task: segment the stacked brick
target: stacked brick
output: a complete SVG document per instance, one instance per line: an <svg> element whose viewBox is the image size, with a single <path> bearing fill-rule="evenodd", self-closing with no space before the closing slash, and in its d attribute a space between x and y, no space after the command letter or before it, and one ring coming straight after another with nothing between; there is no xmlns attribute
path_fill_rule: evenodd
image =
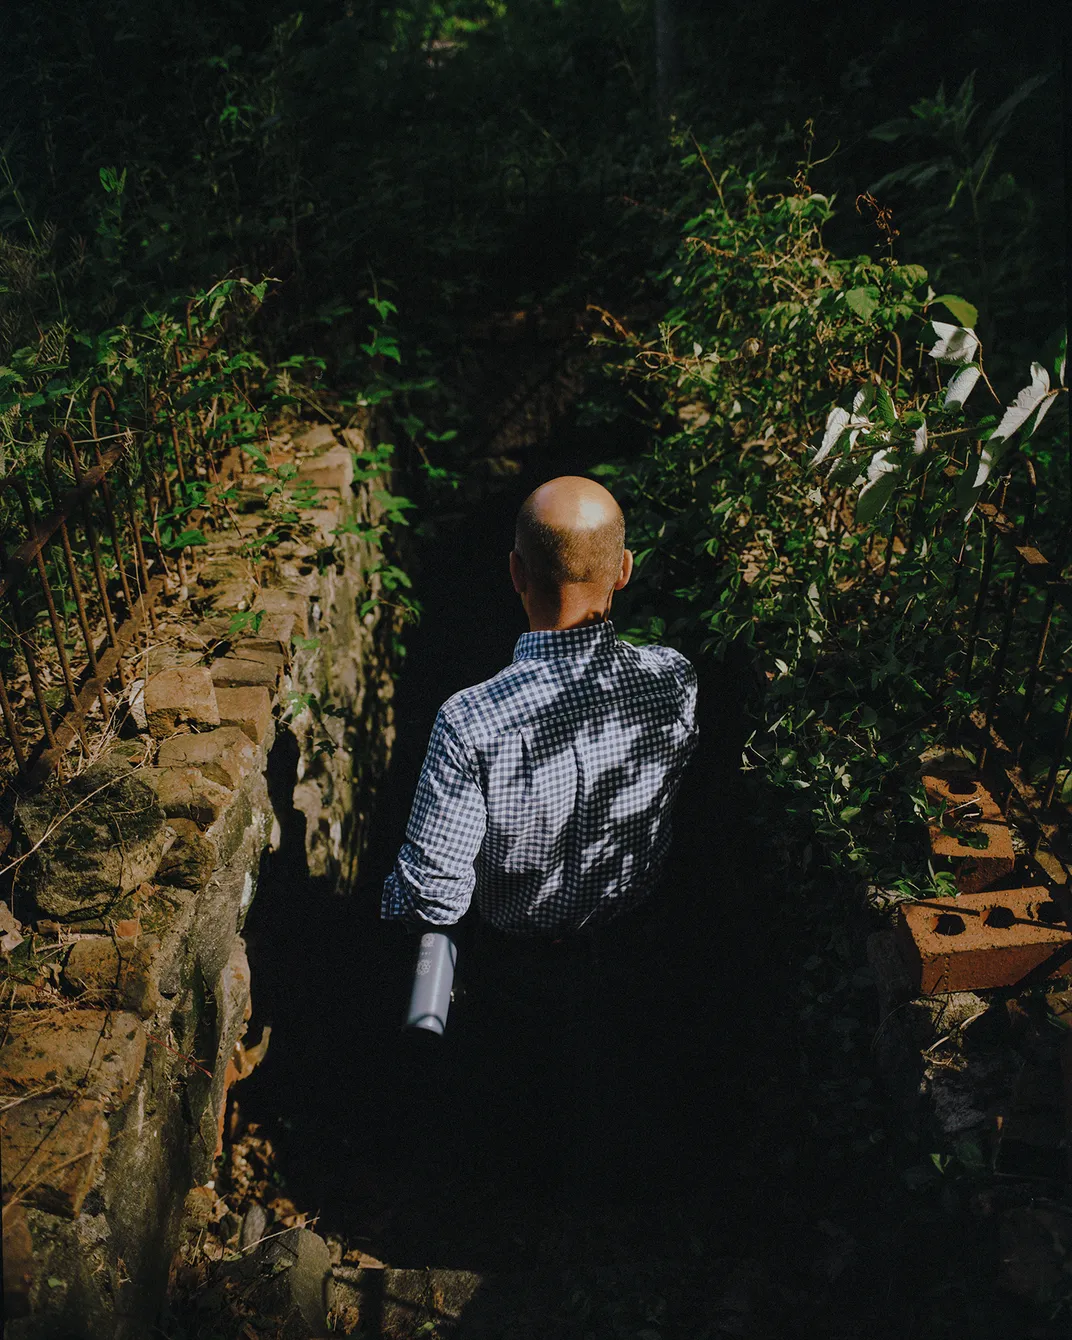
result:
<svg viewBox="0 0 1072 1340"><path fill-rule="evenodd" d="M896 931L918 995L1031 985L1044 980L1072 975L1072 934L1065 920L1065 892L1036 882L997 888L1014 876L1016 864L1013 836L999 806L981 781L963 772L927 773L923 779L927 799L940 816L927 825L933 865L951 868L959 894L955 900L926 900L903 907Z"/></svg>
<svg viewBox="0 0 1072 1340"><path fill-rule="evenodd" d="M974 1140L1000 1174L1053 1180L1072 1175L1072 994L1065 979L1072 978L1072 907L1069 884L1035 862L987 788L959 759L927 770L922 780L931 810L928 837L932 869L949 872L957 895L901 902L893 912L893 928L871 935L867 953L879 996L881 1015L874 1049L893 1091L914 1111L923 1099L930 1118L952 1142Z"/></svg>

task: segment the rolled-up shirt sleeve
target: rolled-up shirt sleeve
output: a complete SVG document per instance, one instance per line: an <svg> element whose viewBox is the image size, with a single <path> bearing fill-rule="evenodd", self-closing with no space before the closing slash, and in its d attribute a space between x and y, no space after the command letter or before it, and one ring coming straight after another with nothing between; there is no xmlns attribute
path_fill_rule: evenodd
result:
<svg viewBox="0 0 1072 1340"><path fill-rule="evenodd" d="M385 920L449 925L458 921L468 908L476 881L475 863L487 826L486 801L473 765L458 734L440 711L436 718L408 822L405 841L384 886L380 916Z"/></svg>

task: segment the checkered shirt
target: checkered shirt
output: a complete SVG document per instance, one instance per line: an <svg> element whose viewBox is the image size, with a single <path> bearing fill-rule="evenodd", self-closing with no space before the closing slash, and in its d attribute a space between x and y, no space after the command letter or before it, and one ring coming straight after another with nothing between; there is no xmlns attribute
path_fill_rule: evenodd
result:
<svg viewBox="0 0 1072 1340"><path fill-rule="evenodd" d="M685 764L695 745L696 672L676 650L660 646L638 647L619 641L610 622L528 633L518 638L512 663L491 679L453 695L437 714L402 847L383 891L382 918L447 925L458 921L474 898L481 917L503 932L554 937L607 921L650 894L669 845L671 808Z"/></svg>

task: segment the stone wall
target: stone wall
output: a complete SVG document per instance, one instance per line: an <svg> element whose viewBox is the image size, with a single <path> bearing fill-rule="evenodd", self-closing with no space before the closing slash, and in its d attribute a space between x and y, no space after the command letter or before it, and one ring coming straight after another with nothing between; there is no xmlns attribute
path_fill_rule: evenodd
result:
<svg viewBox="0 0 1072 1340"><path fill-rule="evenodd" d="M248 1071L258 1049L242 1045L250 1007L249 970L241 933L265 852L281 841L282 826L303 817L309 874L341 884L353 879L375 793L393 739L390 662L397 629L389 606L360 611L377 589L378 548L361 531L379 523L378 480L354 483L354 450L364 446L360 433L319 428L274 440L270 465L292 462L299 468L283 493L265 494L267 479L240 475L231 461L229 521L199 553L198 573L163 612L126 696L126 723L79 775L19 802L15 814L17 872L9 906L0 905L0 950L4 955L0 1080L3 1109L4 1253L7 1334L12 1337L145 1337L160 1309L187 1191L210 1181L221 1144L228 1085ZM287 746L298 767L276 774L277 742Z"/></svg>

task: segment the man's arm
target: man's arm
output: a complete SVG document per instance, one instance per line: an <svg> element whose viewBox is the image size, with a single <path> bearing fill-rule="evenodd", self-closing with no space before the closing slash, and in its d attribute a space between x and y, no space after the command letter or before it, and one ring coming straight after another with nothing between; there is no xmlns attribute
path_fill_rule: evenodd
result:
<svg viewBox="0 0 1072 1340"><path fill-rule="evenodd" d="M454 924L467 911L475 883L475 861L487 827L485 798L463 743L440 711L434 725L406 831L406 839L384 887L380 913L383 919L444 925Z"/></svg>

